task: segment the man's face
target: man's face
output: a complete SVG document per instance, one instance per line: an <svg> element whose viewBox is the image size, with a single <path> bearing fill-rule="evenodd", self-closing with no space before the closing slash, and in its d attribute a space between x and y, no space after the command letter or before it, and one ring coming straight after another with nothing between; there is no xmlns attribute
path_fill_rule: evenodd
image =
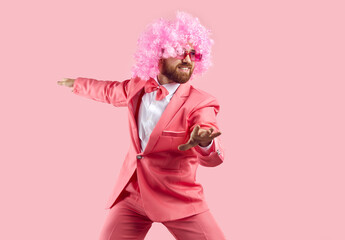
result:
<svg viewBox="0 0 345 240"><path fill-rule="evenodd" d="M188 55L183 59L173 58L161 59L160 64L160 70L161 74L167 77L168 79L181 84L186 83L190 78L194 70L195 63L191 60L189 55ZM195 49L191 49L192 52Z"/></svg>

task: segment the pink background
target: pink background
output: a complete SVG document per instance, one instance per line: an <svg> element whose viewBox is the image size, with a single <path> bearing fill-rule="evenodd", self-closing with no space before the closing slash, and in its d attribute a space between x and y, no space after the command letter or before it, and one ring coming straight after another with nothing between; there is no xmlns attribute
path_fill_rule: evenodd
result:
<svg viewBox="0 0 345 240"><path fill-rule="evenodd" d="M146 25L160 17L174 18L176 10L183 10L199 18L204 25L212 30L215 43L213 50L214 64L204 76L193 80L193 85L216 95L221 105L218 122L221 129L226 161L216 168L199 167L197 181L203 184L207 200L211 210L229 240L345 240L344 174L345 146L344 82L345 46L344 26L345 18L343 1L199 1L104 1L3 1L0 7L1 49L1 170L0 239L57 239L97 239L107 213L104 208L129 145L127 110L76 96L66 87L58 86L56 82L65 78L88 77L97 79L122 81L129 78L138 36ZM173 239L172 235L160 223L154 223L146 239Z"/></svg>

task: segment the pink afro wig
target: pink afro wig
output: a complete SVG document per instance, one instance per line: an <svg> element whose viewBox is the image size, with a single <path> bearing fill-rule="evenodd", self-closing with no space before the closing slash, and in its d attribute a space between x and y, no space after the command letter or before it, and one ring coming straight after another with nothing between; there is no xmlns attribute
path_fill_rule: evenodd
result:
<svg viewBox="0 0 345 240"><path fill-rule="evenodd" d="M195 67L192 76L195 74L202 74L212 65L211 60L211 47L214 42L209 36L210 35L210 31L200 24L199 19L195 18L188 14L183 12L177 11L176 20L170 21L160 18L155 22L147 26L146 30L140 36L137 43L137 51L134 56L136 62L132 69L132 77L138 77L144 80L156 77L159 73L158 62L162 58L176 57L177 53L181 53L184 47L187 51L190 47L189 42L193 46L196 51L202 54L202 60L199 62L195 62Z"/></svg>

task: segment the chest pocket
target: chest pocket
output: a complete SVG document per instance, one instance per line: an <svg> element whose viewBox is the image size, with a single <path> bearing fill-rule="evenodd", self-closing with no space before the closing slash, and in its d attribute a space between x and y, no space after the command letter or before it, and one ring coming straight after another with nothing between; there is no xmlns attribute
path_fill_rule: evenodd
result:
<svg viewBox="0 0 345 240"><path fill-rule="evenodd" d="M182 151L178 150L178 146L187 142L188 140L186 131L170 131L164 130L161 135L163 136L161 137L169 141L169 150L174 152L176 153L180 153L181 155L181 152Z"/></svg>
<svg viewBox="0 0 345 240"><path fill-rule="evenodd" d="M162 132L162 136L166 136L177 137L185 137L186 135L186 131L173 131L163 130Z"/></svg>

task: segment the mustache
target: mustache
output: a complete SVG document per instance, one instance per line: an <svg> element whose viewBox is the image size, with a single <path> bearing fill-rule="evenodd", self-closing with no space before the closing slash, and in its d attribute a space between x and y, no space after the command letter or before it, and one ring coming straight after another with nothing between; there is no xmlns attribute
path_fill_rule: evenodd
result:
<svg viewBox="0 0 345 240"><path fill-rule="evenodd" d="M178 67L187 67L192 68L192 66L188 64L182 64L177 66Z"/></svg>

